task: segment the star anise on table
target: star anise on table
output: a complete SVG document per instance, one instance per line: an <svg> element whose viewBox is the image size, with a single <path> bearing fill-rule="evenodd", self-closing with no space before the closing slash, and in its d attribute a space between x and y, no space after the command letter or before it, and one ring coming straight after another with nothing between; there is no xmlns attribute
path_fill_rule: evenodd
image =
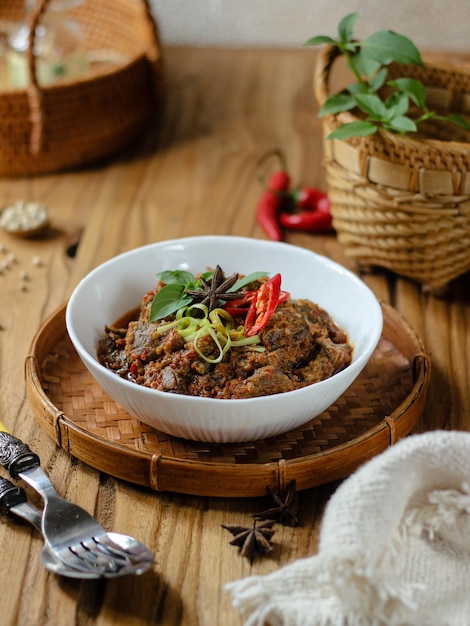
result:
<svg viewBox="0 0 470 626"><path fill-rule="evenodd" d="M238 273L234 273L231 277L225 279L222 269L217 265L210 283L201 277L200 279L203 289L188 289L184 292L193 298L194 302L203 304L207 306L209 311L213 310L219 306L219 301L227 301L239 298L244 294L239 291L231 292L227 291L235 284L238 279Z"/></svg>
<svg viewBox="0 0 470 626"><path fill-rule="evenodd" d="M291 509L295 498L296 490L296 481L292 480L282 494L275 491L268 485L267 489L275 502L275 506L259 513L253 515L252 517L256 519L273 519L284 525L295 525L298 523L298 519Z"/></svg>
<svg viewBox="0 0 470 626"><path fill-rule="evenodd" d="M235 537L229 544L239 546L241 556L245 557L251 560L258 554L265 554L271 552L273 548L270 541L275 532L272 527L276 521L273 520L265 520L261 522L255 520L252 527L246 527L233 524L222 524L222 527L229 531Z"/></svg>

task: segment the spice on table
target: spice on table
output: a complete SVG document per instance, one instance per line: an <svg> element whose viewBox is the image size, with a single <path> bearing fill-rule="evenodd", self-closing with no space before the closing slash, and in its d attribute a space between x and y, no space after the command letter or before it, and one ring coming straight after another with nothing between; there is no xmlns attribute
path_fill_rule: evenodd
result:
<svg viewBox="0 0 470 626"><path fill-rule="evenodd" d="M255 521L252 527L247 527L231 524L222 524L222 527L229 531L235 537L229 544L239 546L241 556L245 557L251 560L258 554L265 554L271 552L273 548L271 543L271 539L275 532L272 527L276 521L273 520L266 520L260 523Z"/></svg>
<svg viewBox="0 0 470 626"><path fill-rule="evenodd" d="M330 202L326 194L317 188L311 187L305 187L292 193L293 201L293 211L282 211L279 215L279 222L282 227L288 229L319 233L326 232L332 229L332 217L330 209Z"/></svg>
<svg viewBox="0 0 470 626"><path fill-rule="evenodd" d="M25 202L21 200L17 200L14 204L6 207L0 212L0 226L9 233L26 237L35 235L44 229L49 225L49 217L47 208L42 204L35 202Z"/></svg>
<svg viewBox="0 0 470 626"><path fill-rule="evenodd" d="M275 492L268 484L267 489L275 503L275 506L254 515L252 517L256 519L274 519L282 525L295 525L299 522L297 516L293 513L292 508L295 499L296 491L296 481L292 480L283 493Z"/></svg>

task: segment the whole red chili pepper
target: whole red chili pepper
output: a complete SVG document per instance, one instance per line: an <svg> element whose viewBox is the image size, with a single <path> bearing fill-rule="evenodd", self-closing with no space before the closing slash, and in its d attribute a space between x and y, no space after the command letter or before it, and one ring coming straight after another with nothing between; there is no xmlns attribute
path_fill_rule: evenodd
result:
<svg viewBox="0 0 470 626"><path fill-rule="evenodd" d="M310 232L326 232L332 228L332 218L330 210L330 201L325 193L315 188L309 187L305 187L293 193L297 207L303 210L292 213L282 212L279 216L279 222L282 227L294 230L302 230Z"/></svg>
<svg viewBox="0 0 470 626"><path fill-rule="evenodd" d="M279 219L280 209L283 202L289 189L290 181L289 175L285 171L282 170L272 173L269 179L267 189L265 189L258 203L256 215L258 223L270 239L277 241L282 241L283 237L281 228L279 224Z"/></svg>

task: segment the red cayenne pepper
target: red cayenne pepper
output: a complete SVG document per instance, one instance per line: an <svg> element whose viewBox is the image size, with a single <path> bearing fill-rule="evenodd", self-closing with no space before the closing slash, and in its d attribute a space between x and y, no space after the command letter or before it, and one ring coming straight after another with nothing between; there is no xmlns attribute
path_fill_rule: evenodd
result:
<svg viewBox="0 0 470 626"><path fill-rule="evenodd" d="M246 316L249 311L253 301L258 293L258 290L248 292L241 298L227 302L227 303L223 308L234 318ZM278 305L288 300L291 293L281 290L278 301Z"/></svg>
<svg viewBox="0 0 470 626"><path fill-rule="evenodd" d="M332 218L330 210L330 201L325 193L315 188L310 187L306 187L294 192L295 205L302 210L293 213L281 212L279 216L279 223L284 228L295 230L300 230L319 233L331 230L332 226Z"/></svg>
<svg viewBox="0 0 470 626"><path fill-rule="evenodd" d="M286 171L281 170L273 173L269 179L267 188L263 193L258 203L256 217L259 224L269 238L275 241L282 241L283 237L281 228L279 222L279 217L281 206L289 189L290 182L290 178Z"/></svg>
<svg viewBox="0 0 470 626"><path fill-rule="evenodd" d="M257 290L253 299L249 310L248 310L244 326L245 336L250 337L256 335L265 326L276 309L281 295L281 275L278 273L265 283Z"/></svg>

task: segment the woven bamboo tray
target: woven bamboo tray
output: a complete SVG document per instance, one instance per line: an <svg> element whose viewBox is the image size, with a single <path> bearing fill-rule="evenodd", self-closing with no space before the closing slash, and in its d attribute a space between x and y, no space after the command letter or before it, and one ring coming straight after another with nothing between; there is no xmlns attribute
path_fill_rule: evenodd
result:
<svg viewBox="0 0 470 626"><path fill-rule="evenodd" d="M57 444L82 461L115 477L159 491L169 491L204 496L253 497L266 495L266 486L282 491L294 478L299 491L345 477L367 460L410 433L423 410L430 373L430 361L419 338L396 311L388 305L382 304L384 319L383 334L375 353L353 386L329 409L303 426L284 435L250 443L236 444L209 444L182 440L155 430L132 417L106 395L84 367L68 338L65 326L65 305L47 319L34 337L26 363L26 379L29 402L38 422Z"/></svg>
<svg viewBox="0 0 470 626"><path fill-rule="evenodd" d="M328 134L344 123L358 121L355 111L325 116L322 121L325 136L324 155L328 190L335 229L346 254L364 268L382 267L422 284L424 290L439 295L445 291L451 281L470 270L470 133L451 124L426 123L419 133L400 135L383 130L376 134L360 138L325 140ZM428 107L445 114L451 111L468 115L470 111L470 71L460 68L426 64L425 68L410 66L390 66L389 79L405 76L419 80L426 86ZM327 46L318 55L315 68L314 91L320 107L330 94L330 84L334 82L334 64L338 55L335 48ZM334 92L342 88L335 85Z"/></svg>
<svg viewBox="0 0 470 626"><path fill-rule="evenodd" d="M0 176L9 177L50 173L83 166L115 155L143 135L158 114L158 103L162 94L162 57L157 25L151 14L148 0L85 0L70 13L84 31L84 45L90 56L90 71L81 79L63 81L43 87L38 84L33 53L34 35L31 39L27 54L31 83L26 89L13 89L9 87L6 70L2 62L0 76ZM25 19L24 10L25 0L0 0L0 25L2 33L8 35L17 24ZM37 0L37 6L29 21L30 31L34 34L51 0Z"/></svg>

